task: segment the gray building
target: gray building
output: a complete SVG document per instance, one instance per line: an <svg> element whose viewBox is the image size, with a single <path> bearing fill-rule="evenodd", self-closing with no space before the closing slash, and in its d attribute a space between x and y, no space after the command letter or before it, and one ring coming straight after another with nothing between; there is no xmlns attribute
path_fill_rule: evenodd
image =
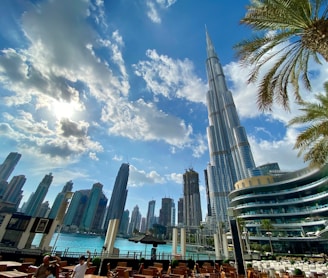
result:
<svg viewBox="0 0 328 278"><path fill-rule="evenodd" d="M45 197L52 182L53 178L52 173L49 173L49 174L45 176L37 188L36 192L33 193L33 196L29 199L25 209L24 212L27 215L34 217L38 216L39 211L41 207L43 201Z"/></svg>
<svg viewBox="0 0 328 278"><path fill-rule="evenodd" d="M104 228L107 229L108 224L110 220L116 219L120 220L122 217L124 210L128 191L127 188L128 179L129 175L129 164L125 163L123 163L120 168L117 175L112 193L112 194L108 208L108 210Z"/></svg>
<svg viewBox="0 0 328 278"><path fill-rule="evenodd" d="M11 152L7 157L4 162L0 165L0 181L3 180L7 181L9 177L15 168L15 167L20 159L22 155L16 152Z"/></svg>
<svg viewBox="0 0 328 278"><path fill-rule="evenodd" d="M148 204L148 208L146 222L146 231L148 231L153 228L153 224L155 224L155 207L156 201L154 200L150 200Z"/></svg>
<svg viewBox="0 0 328 278"><path fill-rule="evenodd" d="M202 220L202 216L200 196L199 187L199 176L197 172L192 169L188 169L183 175L183 224L188 227L199 227L200 223Z"/></svg>
<svg viewBox="0 0 328 278"><path fill-rule="evenodd" d="M207 174L209 193L212 215L216 217L216 221L221 222L228 222L228 218L227 209L229 205L228 195L233 189L234 183L241 179L252 176L256 174L255 165L245 130L243 126L241 126L232 95L227 86L223 70L208 33L206 31L207 55L206 65L209 89L206 96L208 112L209 125L207 129L207 135L209 148L210 162L207 168Z"/></svg>
<svg viewBox="0 0 328 278"><path fill-rule="evenodd" d="M56 218L57 214L60 209L63 202L65 201L66 197L65 197L67 192L71 192L73 188L73 183L72 181L68 181L63 188L61 192L57 195L55 200L52 206L48 217L54 219Z"/></svg>

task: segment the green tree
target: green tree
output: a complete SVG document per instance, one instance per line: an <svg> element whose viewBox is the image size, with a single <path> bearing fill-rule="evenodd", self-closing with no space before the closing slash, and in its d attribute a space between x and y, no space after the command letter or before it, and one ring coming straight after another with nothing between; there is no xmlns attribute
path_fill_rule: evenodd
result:
<svg viewBox="0 0 328 278"><path fill-rule="evenodd" d="M325 94L319 94L315 96L316 102L312 102L300 101L299 104L302 108L299 109L303 111L303 115L298 116L292 119L289 123L289 125L302 124L309 124L309 127L307 128L297 136L296 142L294 146L295 149L299 149L298 156L304 155L303 159L310 162L310 166L319 167L327 163L328 159L328 89L328 81L324 85L325 90Z"/></svg>
<svg viewBox="0 0 328 278"><path fill-rule="evenodd" d="M269 219L261 219L261 224L260 228L263 230L267 231L271 231L275 228L274 227L271 220Z"/></svg>
<svg viewBox="0 0 328 278"><path fill-rule="evenodd" d="M235 45L237 55L245 65L254 65L254 68L250 74L249 82L253 82L257 80L260 73L264 67L273 62L272 66L260 81L257 102L259 109L263 111L271 109L274 102L278 103L287 110L289 110L289 105L288 86L292 84L293 93L297 102L302 99L299 93L299 80L301 80L307 89L311 91L311 86L308 72L308 63L311 58L320 64L320 55L328 62L328 21L327 17L328 11L327 0L252 0L252 4L247 7L247 13L240 23L249 26L256 31L254 37L242 41Z"/></svg>

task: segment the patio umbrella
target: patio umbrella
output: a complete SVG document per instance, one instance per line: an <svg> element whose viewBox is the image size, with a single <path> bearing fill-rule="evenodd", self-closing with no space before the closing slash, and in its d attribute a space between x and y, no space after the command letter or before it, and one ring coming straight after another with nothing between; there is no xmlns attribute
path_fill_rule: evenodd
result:
<svg viewBox="0 0 328 278"><path fill-rule="evenodd" d="M156 238L153 236L149 234L145 234L145 235L136 236L136 237L129 238L129 241L134 241L132 242L138 243L139 242L147 245L148 244L152 244L153 246L152 250L151 251L151 257L152 259L156 259L156 249L157 245L164 244L166 244L167 243L163 240ZM145 248L145 252L146 254L146 250Z"/></svg>
<svg viewBox="0 0 328 278"><path fill-rule="evenodd" d="M167 243L163 240L157 238L149 234L146 234L138 236L130 238L129 237L129 241L132 241L136 243L140 242L144 244L151 244L155 247L157 247L157 245L165 244Z"/></svg>

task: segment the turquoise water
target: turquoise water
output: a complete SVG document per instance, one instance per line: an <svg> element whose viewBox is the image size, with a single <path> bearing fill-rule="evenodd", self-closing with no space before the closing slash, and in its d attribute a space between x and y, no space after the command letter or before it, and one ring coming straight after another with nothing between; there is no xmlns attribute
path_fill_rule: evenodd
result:
<svg viewBox="0 0 328 278"><path fill-rule="evenodd" d="M50 243L50 245L54 251L63 253L68 252L81 253L85 253L88 249L93 253L101 254L102 249L104 242L104 237L93 235L75 234L55 233ZM127 239L117 238L115 241L114 247L119 249L120 256L128 254L133 257L133 254L137 254L140 257L150 257L152 245L132 242ZM162 256L166 258L172 254L172 245L169 243L157 246L157 254ZM210 259L214 260L215 256L212 254L197 253L193 251L188 250L188 247L186 256L189 258L198 259ZM41 234L37 234L33 242L33 245L38 246L41 238ZM178 244L176 253L178 254L181 252L180 245Z"/></svg>

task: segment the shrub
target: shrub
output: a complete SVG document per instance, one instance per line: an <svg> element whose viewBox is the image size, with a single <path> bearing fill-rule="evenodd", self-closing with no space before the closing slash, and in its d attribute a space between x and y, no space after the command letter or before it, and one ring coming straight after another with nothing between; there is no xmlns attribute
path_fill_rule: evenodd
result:
<svg viewBox="0 0 328 278"><path fill-rule="evenodd" d="M301 269L297 268L295 268L293 272L294 275L303 275L303 271Z"/></svg>
<svg viewBox="0 0 328 278"><path fill-rule="evenodd" d="M92 265L96 266L100 266L101 260L101 258L100 257L96 257L92 259Z"/></svg>

